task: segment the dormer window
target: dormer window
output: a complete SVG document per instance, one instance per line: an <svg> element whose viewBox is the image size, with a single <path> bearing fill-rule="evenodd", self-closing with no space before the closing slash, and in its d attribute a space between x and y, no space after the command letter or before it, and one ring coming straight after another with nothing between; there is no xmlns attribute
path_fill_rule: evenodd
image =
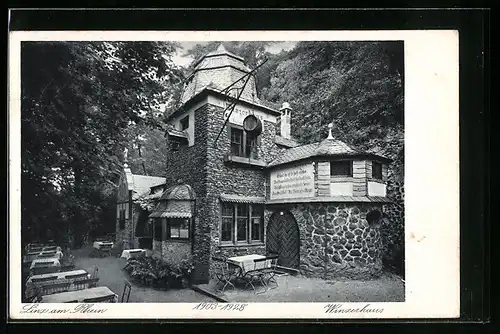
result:
<svg viewBox="0 0 500 334"><path fill-rule="evenodd" d="M180 129L181 131L187 129L189 126L189 115L180 120Z"/></svg>
<svg viewBox="0 0 500 334"><path fill-rule="evenodd" d="M379 162L372 161L372 177L373 179L382 180L382 164Z"/></svg>
<svg viewBox="0 0 500 334"><path fill-rule="evenodd" d="M352 161L332 161L330 164L330 174L331 176L342 177L352 177Z"/></svg>

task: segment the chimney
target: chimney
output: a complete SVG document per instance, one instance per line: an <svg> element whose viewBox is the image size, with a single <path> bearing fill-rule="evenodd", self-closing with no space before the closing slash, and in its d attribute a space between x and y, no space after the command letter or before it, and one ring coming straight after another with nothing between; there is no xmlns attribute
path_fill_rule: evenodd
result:
<svg viewBox="0 0 500 334"><path fill-rule="evenodd" d="M285 138L290 139L291 139L291 112L292 110L289 103L285 101L280 109L281 113L280 121L279 119L280 129L280 135Z"/></svg>

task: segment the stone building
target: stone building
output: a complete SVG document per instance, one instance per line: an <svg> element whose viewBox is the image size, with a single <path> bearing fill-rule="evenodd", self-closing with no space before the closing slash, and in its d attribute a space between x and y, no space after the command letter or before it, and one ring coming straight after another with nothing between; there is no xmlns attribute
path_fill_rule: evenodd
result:
<svg viewBox="0 0 500 334"><path fill-rule="evenodd" d="M124 242L124 248L136 248L146 246L140 242L142 238L152 238L152 229L149 223L149 217L150 211L156 203L152 202L157 197L159 197L164 189L165 181L164 177L147 176L143 175L133 174L126 162L119 180L116 207L116 242Z"/></svg>
<svg viewBox="0 0 500 334"><path fill-rule="evenodd" d="M243 91L241 80L230 91L231 96L240 96L230 116L226 108L233 100L220 91L250 72L242 58L229 52L220 46L217 50L204 56L196 65L184 88L181 107L169 116L170 128L165 136L170 149L166 157L168 165L165 175L167 188L150 217L155 220L153 254L171 262L187 259L193 260L195 267L195 282L206 282L212 273L211 256L217 254L228 257L236 255L278 253L280 266L296 269L308 276L329 278L334 277L363 277L380 274L381 269L380 236L378 229L383 204L390 201L386 198L387 158L360 151L334 138L331 132L327 138L317 143L300 145L291 137L290 122L292 110L287 102L278 110L257 98L255 80L252 75ZM258 132L248 132L243 129L244 120L249 118L258 119Z"/></svg>

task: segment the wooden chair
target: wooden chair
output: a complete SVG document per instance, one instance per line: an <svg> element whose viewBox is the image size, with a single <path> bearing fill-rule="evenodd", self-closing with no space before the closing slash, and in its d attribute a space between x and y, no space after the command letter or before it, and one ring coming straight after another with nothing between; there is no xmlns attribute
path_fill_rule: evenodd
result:
<svg viewBox="0 0 500 334"><path fill-rule="evenodd" d="M91 275L91 278L98 278L99 276L99 270L97 266L95 264L94 269Z"/></svg>
<svg viewBox="0 0 500 334"><path fill-rule="evenodd" d="M126 302L124 303L128 303L132 287L131 283L129 281L125 280L124 283L124 289L121 298L121 303ZM126 300L125 298L126 295Z"/></svg>
<svg viewBox="0 0 500 334"><path fill-rule="evenodd" d="M109 296L98 297L92 298L88 298L83 300L84 303L93 303L108 302L113 303L115 297L111 295Z"/></svg>
<svg viewBox="0 0 500 334"><path fill-rule="evenodd" d="M81 273L83 274L78 274L66 275L65 278L68 279L73 279L84 278L88 278L88 273Z"/></svg>
<svg viewBox="0 0 500 334"><path fill-rule="evenodd" d="M38 259L47 258L52 258L56 256L56 252L52 253L42 253L37 256Z"/></svg>
<svg viewBox="0 0 500 334"><path fill-rule="evenodd" d="M99 250L100 257L106 257L111 255L112 245L102 245L100 249Z"/></svg>
<svg viewBox="0 0 500 334"><path fill-rule="evenodd" d="M97 286L99 279L100 278L88 278L84 279L76 279L71 282L74 288L74 290L82 290L90 288Z"/></svg>
<svg viewBox="0 0 500 334"><path fill-rule="evenodd" d="M272 287L269 289L274 289L278 287L278 283L275 277L276 275L276 269L279 255L271 255L266 257L266 260L271 262L271 263L270 267L263 270L264 278L267 287L269 287L270 283L274 283Z"/></svg>
<svg viewBox="0 0 500 334"><path fill-rule="evenodd" d="M32 277L31 282L35 283L39 283L44 282L57 280L58 277L56 276L48 276L50 277L37 278L33 278Z"/></svg>
<svg viewBox="0 0 500 334"><path fill-rule="evenodd" d="M235 287L232 281L237 277L237 273L236 269L231 269L226 259L214 256L212 259L215 264L215 276L217 280L215 287L216 291L221 292L219 293L224 293L225 289L229 286L235 289ZM222 284L222 289L217 289L218 284Z"/></svg>
<svg viewBox="0 0 500 334"><path fill-rule="evenodd" d="M39 286L42 291L42 295L46 295L64 292L66 292L70 290L71 283L69 282L59 282L61 283L51 284L47 284L41 285Z"/></svg>
<svg viewBox="0 0 500 334"><path fill-rule="evenodd" d="M48 267L36 267L36 266L30 270L31 274L31 275L35 275L48 274L59 272L59 268L54 266Z"/></svg>
<svg viewBox="0 0 500 334"><path fill-rule="evenodd" d="M268 291L267 286L265 279L265 271L266 267L265 266L267 258L263 257L265 258L257 259L253 260L254 264L253 269L246 272L244 276L243 276L247 283L246 282L245 288L250 285L253 289L256 294ZM264 291L258 292L254 284L260 282L265 289Z"/></svg>
<svg viewBox="0 0 500 334"><path fill-rule="evenodd" d="M35 288L34 294L28 300L32 303L40 303L42 300L43 299L42 294L42 290L36 287Z"/></svg>
<svg viewBox="0 0 500 334"><path fill-rule="evenodd" d="M75 267L75 265L73 264L64 264L66 265L61 265L60 270L63 271L69 271L74 269Z"/></svg>

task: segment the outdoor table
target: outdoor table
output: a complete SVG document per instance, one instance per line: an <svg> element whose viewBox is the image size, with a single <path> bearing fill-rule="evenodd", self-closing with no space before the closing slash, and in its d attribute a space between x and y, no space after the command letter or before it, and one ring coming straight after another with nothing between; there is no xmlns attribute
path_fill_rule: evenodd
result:
<svg viewBox="0 0 500 334"><path fill-rule="evenodd" d="M54 257L55 258L50 258L36 259L31 263L30 270L36 267L41 267L36 265L38 264L44 264L43 267L60 267L60 264L59 259Z"/></svg>
<svg viewBox="0 0 500 334"><path fill-rule="evenodd" d="M129 250L124 250L121 255L121 258L130 259L136 258L140 256L144 256L146 253L147 252L143 249L127 249Z"/></svg>
<svg viewBox="0 0 500 334"><path fill-rule="evenodd" d="M34 275L30 277L29 278L26 283L26 285L27 285L32 282L32 279L46 278L51 277L56 277L56 279L64 279L66 275L67 276L70 275L87 274L90 279L90 275L86 270L80 269L78 270L66 271L47 274Z"/></svg>
<svg viewBox="0 0 500 334"><path fill-rule="evenodd" d="M42 300L41 303L63 303L76 301L79 302L84 302L85 299L103 297L109 297L114 299L110 302L118 303L118 295L105 286L96 287L82 290L71 291L65 292L42 296Z"/></svg>
<svg viewBox="0 0 500 334"><path fill-rule="evenodd" d="M41 255L50 254L51 256L47 258L56 258L60 260L62 259L64 255L59 249L58 251L48 251L34 252L30 252L23 256L23 263L31 262L35 260L40 258Z"/></svg>
<svg viewBox="0 0 500 334"><path fill-rule="evenodd" d="M97 241L93 243L93 248L100 250L103 246L108 246L110 248L114 246L113 242L103 241Z"/></svg>
<svg viewBox="0 0 500 334"><path fill-rule="evenodd" d="M40 253L41 252L27 252L23 257L23 263L30 263L37 258Z"/></svg>
<svg viewBox="0 0 500 334"><path fill-rule="evenodd" d="M249 255L239 256L228 258L227 261L229 263L237 266L242 269L240 271L240 276L244 276L247 272L255 269L254 259L262 259L266 256L255 254L251 254ZM271 268L271 261L264 261L257 264L257 269Z"/></svg>

